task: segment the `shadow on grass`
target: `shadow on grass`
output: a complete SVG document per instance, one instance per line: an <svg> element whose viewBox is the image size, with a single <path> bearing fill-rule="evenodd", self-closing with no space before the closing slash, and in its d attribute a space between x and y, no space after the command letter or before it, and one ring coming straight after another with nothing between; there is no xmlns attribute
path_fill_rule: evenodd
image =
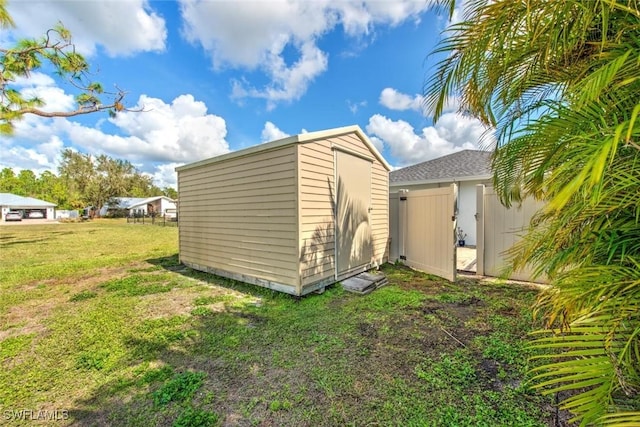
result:
<svg viewBox="0 0 640 427"><path fill-rule="evenodd" d="M3 247L7 247L20 245L37 243L42 242L47 240L49 239L43 238L38 238L40 239L20 240L14 240L6 242L3 242L2 245Z"/></svg>
<svg viewBox="0 0 640 427"><path fill-rule="evenodd" d="M37 238L29 239L15 240L16 235L12 234L5 234L0 237L1 242L3 247L8 247L18 245L37 243L51 240L58 235L67 235L73 233L69 231L48 231L45 236Z"/></svg>
<svg viewBox="0 0 640 427"><path fill-rule="evenodd" d="M150 264L201 282L244 294L247 298L223 299L221 304L199 305L190 314L146 319L122 333L126 352L113 372L94 372L104 379L88 398L74 403L77 409L68 412L76 425L221 425L266 425L327 426L352 424L367 425L542 425L546 403L507 383L522 376L502 360L520 353L502 345L506 339L515 341L524 332L517 324L508 336L493 334L496 325L511 324L511 316L487 321L493 311L483 288L452 285L430 293L416 282L433 280L423 275L389 265L391 285L364 297L354 296L335 286L323 294L297 300L286 294L193 270L179 263L178 254L147 260ZM521 292L507 297L504 304L526 305ZM189 378L204 374L202 383L189 382ZM209 414L209 423L195 423ZM191 424L177 422L191 416ZM490 356L482 353L488 348L492 351Z"/></svg>
<svg viewBox="0 0 640 427"><path fill-rule="evenodd" d="M274 358L273 353L286 353L286 343L279 342L277 328L273 329L268 316L262 313L263 304L270 305L274 297L288 304L296 304L295 300L287 295L187 269L180 274L252 296L241 305L231 304L218 311L210 310L192 311L190 315L145 320L122 339L127 350L125 359L119 362L116 375L95 389L88 398L77 402L69 414L74 420L74 425L220 425L215 422L209 424L198 421L203 417L210 420L217 419L219 414L227 416L238 408L247 407L252 419L272 419L275 425L287 425L287 414L269 409L272 400L265 400L255 407L262 396L278 396L283 382L288 384L289 393L306 394L306 385L313 382L301 371L285 372L282 367L275 367L275 375L266 363ZM204 380L202 385L191 391L186 386L181 389L180 380L186 374L202 375ZM173 256L154 261L171 271L182 266L173 262ZM269 378L265 380L252 371L258 364ZM185 424L178 423L179 418L194 418ZM251 300L261 300L260 305L252 305ZM287 326L285 334L292 332Z"/></svg>
<svg viewBox="0 0 640 427"><path fill-rule="evenodd" d="M172 255L158 258L148 259L145 261L151 264L162 268L168 271L182 275L209 284L218 286L240 292L244 294L256 297L278 297L298 301L306 296L300 297L291 295L256 285L254 285L204 272L196 270L186 266L179 261L179 256L177 253Z"/></svg>

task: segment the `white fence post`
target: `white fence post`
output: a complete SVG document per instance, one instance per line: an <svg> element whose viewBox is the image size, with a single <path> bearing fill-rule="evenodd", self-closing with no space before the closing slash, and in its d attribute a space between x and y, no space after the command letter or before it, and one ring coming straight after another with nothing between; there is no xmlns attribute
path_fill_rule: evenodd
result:
<svg viewBox="0 0 640 427"><path fill-rule="evenodd" d="M485 267L484 258L485 237L484 234L485 226L484 203L485 185L479 183L476 187L476 212L475 216L476 222L476 274L483 276Z"/></svg>
<svg viewBox="0 0 640 427"><path fill-rule="evenodd" d="M408 224L408 220L407 216L408 212L407 207L407 196L408 190L399 190L398 195L398 220L399 242L398 248L399 254L399 260L406 261L406 255L405 251L406 245L406 240Z"/></svg>

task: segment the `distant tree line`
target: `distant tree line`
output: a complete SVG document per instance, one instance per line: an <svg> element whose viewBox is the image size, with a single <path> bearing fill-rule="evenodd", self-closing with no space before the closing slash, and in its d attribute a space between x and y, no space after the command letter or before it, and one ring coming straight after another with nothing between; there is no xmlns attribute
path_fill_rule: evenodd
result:
<svg viewBox="0 0 640 427"><path fill-rule="evenodd" d="M112 158L106 155L94 156L77 152L66 148L62 153L57 175L50 171L46 171L37 176L32 170L22 170L17 174L10 168L5 168L0 171L0 192L42 199L56 204L58 209L82 209L88 207L99 209L115 197L150 197L163 195L176 200L178 195L176 190L170 187L160 188L153 184L152 178L141 173L128 161Z"/></svg>

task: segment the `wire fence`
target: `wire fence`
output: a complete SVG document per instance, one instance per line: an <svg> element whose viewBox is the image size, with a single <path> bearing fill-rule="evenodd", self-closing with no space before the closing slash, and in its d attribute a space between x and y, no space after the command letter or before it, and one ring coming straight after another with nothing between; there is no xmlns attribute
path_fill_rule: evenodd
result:
<svg viewBox="0 0 640 427"><path fill-rule="evenodd" d="M127 223L145 225L152 225L170 227L178 227L178 221L177 217L153 216L136 215L127 217Z"/></svg>

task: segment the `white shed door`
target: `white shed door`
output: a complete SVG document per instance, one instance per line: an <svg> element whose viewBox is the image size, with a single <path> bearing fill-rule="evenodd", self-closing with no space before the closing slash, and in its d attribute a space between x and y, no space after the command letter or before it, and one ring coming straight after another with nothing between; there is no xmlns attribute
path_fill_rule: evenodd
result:
<svg viewBox="0 0 640 427"><path fill-rule="evenodd" d="M450 187L403 192L400 193L399 212L401 226L400 247L400 252L406 264L414 269L455 281L456 271L456 242L455 235L457 186L453 183Z"/></svg>
<svg viewBox="0 0 640 427"><path fill-rule="evenodd" d="M342 151L336 150L336 214L336 244L337 272L338 280L348 276L356 270L361 270L371 261L373 243L369 215L371 204L371 161Z"/></svg>

